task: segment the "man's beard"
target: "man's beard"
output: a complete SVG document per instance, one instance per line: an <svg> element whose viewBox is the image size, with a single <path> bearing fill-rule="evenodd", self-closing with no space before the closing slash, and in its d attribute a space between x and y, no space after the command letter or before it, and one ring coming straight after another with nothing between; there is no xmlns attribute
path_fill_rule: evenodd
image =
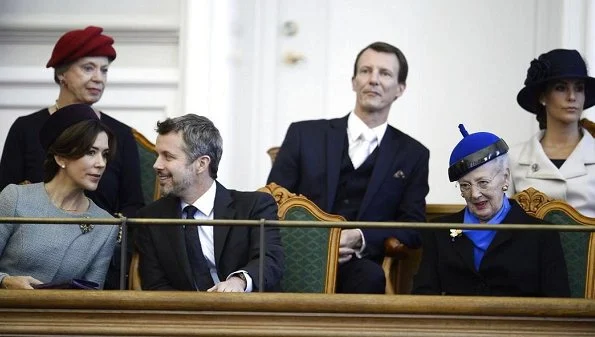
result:
<svg viewBox="0 0 595 337"><path fill-rule="evenodd" d="M173 196L180 197L186 192L188 188L194 184L193 178L196 178L195 174L192 170L185 173L182 177L180 181L176 181L172 176L172 184L163 186L161 192L162 196Z"/></svg>

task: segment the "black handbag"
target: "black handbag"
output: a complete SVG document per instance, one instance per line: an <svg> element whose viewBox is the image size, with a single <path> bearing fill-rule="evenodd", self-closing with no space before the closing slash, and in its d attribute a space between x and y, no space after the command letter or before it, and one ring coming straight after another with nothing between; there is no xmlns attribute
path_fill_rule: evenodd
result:
<svg viewBox="0 0 595 337"><path fill-rule="evenodd" d="M99 290L99 284L95 282L81 279L71 279L71 280L55 282L45 283L36 285L32 285L33 288L38 289L67 289L90 290Z"/></svg>

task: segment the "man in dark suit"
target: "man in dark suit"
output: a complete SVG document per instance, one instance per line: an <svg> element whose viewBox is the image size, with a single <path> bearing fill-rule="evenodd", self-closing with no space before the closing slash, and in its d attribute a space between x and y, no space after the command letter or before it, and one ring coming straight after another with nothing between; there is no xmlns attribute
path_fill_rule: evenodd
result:
<svg viewBox="0 0 595 337"><path fill-rule="evenodd" d="M341 215L350 221L366 221L425 222L425 197L429 191L428 182L429 151L416 140L387 124L388 115L393 102L402 95L405 89L408 69L406 58L398 48L383 42L376 42L363 49L356 57L352 81L352 87L357 96L354 110L344 118L298 122L291 125L271 170L267 182L275 182L293 192L305 195L327 212ZM349 229L342 231L340 249L337 291L347 293L385 293L385 279L381 266L384 255L384 239L395 236L402 243L413 248L421 246L417 231L405 229Z"/></svg>
<svg viewBox="0 0 595 337"><path fill-rule="evenodd" d="M157 172L164 197L138 211L138 216L146 218L173 218L208 219L277 219L277 205L269 194L258 192L243 192L227 189L216 181L219 162L222 154L222 140L218 130L209 119L191 114L158 122L156 148L158 155L154 167ZM191 290L225 292L247 292L259 290L260 231L258 227L238 226L147 225L139 228L137 242L140 258L139 266L143 289L154 290ZM278 290L284 267L284 256L278 228L265 227L265 246L263 290Z"/></svg>

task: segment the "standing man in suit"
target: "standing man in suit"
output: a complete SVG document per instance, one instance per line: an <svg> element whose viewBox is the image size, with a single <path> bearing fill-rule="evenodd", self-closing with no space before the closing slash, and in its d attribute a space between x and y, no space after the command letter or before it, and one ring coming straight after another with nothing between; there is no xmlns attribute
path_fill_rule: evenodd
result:
<svg viewBox="0 0 595 337"><path fill-rule="evenodd" d="M138 216L146 218L237 219L277 219L277 205L269 194L258 192L243 192L227 189L216 181L218 167L222 154L222 139L218 130L210 120L205 117L190 114L156 123L158 135L156 142L157 159L154 165L164 197L138 211ZM192 290L222 292L250 292L259 290L260 231L258 227L236 226L149 225L139 227L137 245L140 255L140 272L143 290ZM263 290L277 290L284 267L284 256L278 228L266 227Z"/></svg>
<svg viewBox="0 0 595 337"><path fill-rule="evenodd" d="M408 69L406 58L398 48L383 42L375 42L361 50L356 58L352 80L352 87L356 95L355 109L345 117L336 119L304 121L291 124L268 178L268 182L275 182L293 192L305 195L327 212L342 215L349 221L366 221L425 222L425 198L428 192L428 173L429 151L413 138L387 124L387 120L391 105L405 92ZM381 266L384 255L384 239L393 236L408 247L415 248L421 245L418 231L406 229L346 229L341 234L337 291L345 293L385 293L385 279Z"/></svg>

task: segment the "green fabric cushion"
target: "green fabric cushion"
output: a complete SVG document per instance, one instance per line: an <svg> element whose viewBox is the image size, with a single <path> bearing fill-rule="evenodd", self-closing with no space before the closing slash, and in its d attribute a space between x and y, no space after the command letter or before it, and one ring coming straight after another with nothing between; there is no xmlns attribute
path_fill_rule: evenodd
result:
<svg viewBox="0 0 595 337"><path fill-rule="evenodd" d="M156 174L153 168L157 155L152 151L146 148L137 142L137 146L139 155L141 184L145 204L148 204L152 202L155 191Z"/></svg>
<svg viewBox="0 0 595 337"><path fill-rule="evenodd" d="M560 237L568 271L569 283L571 293L571 297L578 298L584 298L584 294L586 273L586 268L588 249L588 244L590 236L590 232L560 232ZM551 210L544 216L544 220L551 223L561 225L582 225L576 221L562 211L556 210Z"/></svg>
<svg viewBox="0 0 595 337"><path fill-rule="evenodd" d="M327 265L328 245L331 228L281 227L280 231L285 253L285 272L281 284L283 290L287 292L306 293L323 293L325 288L325 281ZM305 208L298 206L293 206L286 213L285 220L298 221L317 221L314 215Z"/></svg>

